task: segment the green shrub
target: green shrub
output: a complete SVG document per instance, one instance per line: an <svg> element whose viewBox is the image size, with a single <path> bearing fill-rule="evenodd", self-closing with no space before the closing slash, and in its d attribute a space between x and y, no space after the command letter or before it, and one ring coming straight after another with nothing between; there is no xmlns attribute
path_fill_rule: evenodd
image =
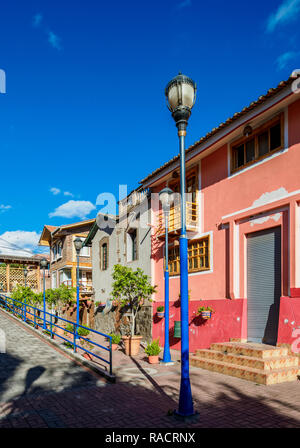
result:
<svg viewBox="0 0 300 448"><path fill-rule="evenodd" d="M112 337L111 338L112 344L119 344L121 340L121 336L113 333L111 333L108 335Z"/></svg>
<svg viewBox="0 0 300 448"><path fill-rule="evenodd" d="M203 306L199 307L197 311L197 315L200 315L202 311L209 311L213 314L215 311L209 306Z"/></svg>
<svg viewBox="0 0 300 448"><path fill-rule="evenodd" d="M163 312L164 310L164 306L161 306L157 307L157 312Z"/></svg>
<svg viewBox="0 0 300 448"><path fill-rule="evenodd" d="M87 336L90 332L89 330L81 327L78 327L78 331L77 332L79 336Z"/></svg>
<svg viewBox="0 0 300 448"><path fill-rule="evenodd" d="M157 340L153 340L150 344L148 344L145 350L145 353L149 356L155 356L159 355L159 354L161 350L159 346L159 339L155 339Z"/></svg>
<svg viewBox="0 0 300 448"><path fill-rule="evenodd" d="M65 330L68 332L69 332L73 333L74 331L74 325L72 324L68 324L65 326Z"/></svg>

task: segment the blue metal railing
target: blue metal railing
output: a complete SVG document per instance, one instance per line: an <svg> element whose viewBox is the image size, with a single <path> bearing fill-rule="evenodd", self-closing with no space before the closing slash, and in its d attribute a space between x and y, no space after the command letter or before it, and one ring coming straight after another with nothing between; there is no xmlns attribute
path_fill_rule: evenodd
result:
<svg viewBox="0 0 300 448"><path fill-rule="evenodd" d="M112 376L112 336L97 331L85 326L77 324L73 322L48 312L29 304L2 294L0 294L0 307L4 308L5 310L18 316L26 323L33 324L34 328L41 328L44 332L46 331L50 333L51 338L54 338L54 335L60 338L71 345L75 354L79 350L85 352L109 365L109 372ZM91 333L105 337L109 342L109 347L106 347L96 342L89 337L85 337L78 334L78 328L83 328ZM104 350L109 353L109 360L106 359L82 346L77 343L78 339L85 341L93 346L96 346ZM71 324L73 327L73 332L57 324L62 321L62 323ZM53 327L60 329L64 331L64 337L53 331ZM66 333L72 335L72 339L71 340L65 337ZM44 323L46 324L47 330L43 329Z"/></svg>

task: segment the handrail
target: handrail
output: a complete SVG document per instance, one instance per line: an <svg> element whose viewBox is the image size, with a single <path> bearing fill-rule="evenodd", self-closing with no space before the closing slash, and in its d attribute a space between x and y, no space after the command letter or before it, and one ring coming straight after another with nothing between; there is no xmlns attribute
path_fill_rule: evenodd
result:
<svg viewBox="0 0 300 448"><path fill-rule="evenodd" d="M196 229L198 225L198 204L195 202L186 202L186 222L187 228L192 229ZM169 232L176 230L180 230L181 226L181 213L180 204L175 204L170 208L169 217L169 222L168 224ZM164 234L165 230L164 215L162 210L159 210L157 218L158 219L157 232L158 235Z"/></svg>
<svg viewBox="0 0 300 448"><path fill-rule="evenodd" d="M74 353L76 353L78 349L83 351L84 353L88 353L94 357L99 359L108 364L109 364L109 372L112 376L112 337L106 334L82 325L68 320L48 312L34 306L19 300L10 297L0 293L0 307L3 307L7 311L20 316L25 323L33 323L34 328L41 327L43 331L49 331L52 339L55 335L72 345ZM109 361L96 354L78 345L75 340L82 339L108 352L109 352ZM109 342L109 347L106 347L94 341L89 338L78 335L78 329L79 327L87 330L95 334L105 337ZM73 336L72 341L54 332L53 331L53 326L61 329ZM59 325L54 321L62 321L67 323L73 325L73 331L70 331ZM33 319L28 318L28 315L33 316ZM45 325L48 330L43 330ZM28 308L32 310L28 312ZM21 303L21 306L16 305Z"/></svg>

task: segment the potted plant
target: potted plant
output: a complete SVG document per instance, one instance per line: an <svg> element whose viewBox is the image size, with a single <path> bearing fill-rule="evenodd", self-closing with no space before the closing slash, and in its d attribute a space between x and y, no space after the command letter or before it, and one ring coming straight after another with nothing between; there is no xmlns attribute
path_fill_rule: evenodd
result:
<svg viewBox="0 0 300 448"><path fill-rule="evenodd" d="M96 303L95 301L96 308L104 308L106 306L106 302L102 301L97 301Z"/></svg>
<svg viewBox="0 0 300 448"><path fill-rule="evenodd" d="M118 350L117 349L119 344L121 340L121 336L113 333L110 333L109 336L111 336L111 345L112 351Z"/></svg>
<svg viewBox="0 0 300 448"><path fill-rule="evenodd" d="M142 336L135 335L135 328L136 316L139 309L145 298L150 300L152 294L156 291L156 287L152 286L147 275L139 268L135 271L129 267L115 264L113 273L112 296L113 300L116 300L121 310L123 309L128 310L131 317L131 327L130 336L124 336L122 337L125 347L125 354L133 356L138 355L140 343Z"/></svg>
<svg viewBox="0 0 300 448"><path fill-rule="evenodd" d="M157 309L157 317L159 318L163 318L164 316L164 306L158 306Z"/></svg>
<svg viewBox="0 0 300 448"><path fill-rule="evenodd" d="M150 364L155 364L159 363L159 354L161 350L159 346L159 339L155 339L157 340L153 340L150 344L149 343L145 349L145 353L148 355L148 359Z"/></svg>
<svg viewBox="0 0 300 448"><path fill-rule="evenodd" d="M216 312L209 306L200 306L202 307L198 308L197 313L198 317L200 315L203 319L207 320L211 318L213 313Z"/></svg>

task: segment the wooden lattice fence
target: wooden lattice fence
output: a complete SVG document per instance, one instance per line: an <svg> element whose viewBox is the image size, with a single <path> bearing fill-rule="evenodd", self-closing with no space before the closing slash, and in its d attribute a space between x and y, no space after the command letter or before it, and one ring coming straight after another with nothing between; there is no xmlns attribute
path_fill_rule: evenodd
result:
<svg viewBox="0 0 300 448"><path fill-rule="evenodd" d="M25 286L25 281L24 270L25 269L21 268L2 266L0 268L0 291L7 292L12 292L14 288L18 285ZM29 269L26 281L26 285L35 291L39 291L39 271L36 269Z"/></svg>

